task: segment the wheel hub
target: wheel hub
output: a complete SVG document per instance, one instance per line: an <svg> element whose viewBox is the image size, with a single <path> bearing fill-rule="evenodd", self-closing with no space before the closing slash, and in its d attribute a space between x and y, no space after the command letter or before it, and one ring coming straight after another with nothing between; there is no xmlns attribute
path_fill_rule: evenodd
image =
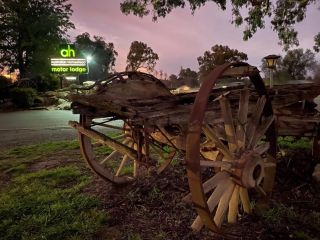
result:
<svg viewBox="0 0 320 240"><path fill-rule="evenodd" d="M236 173L238 180L240 177L241 185L242 185L247 188L253 188L260 184L264 176L265 171L264 170L264 164L263 160L260 156L260 155L251 150L243 153L237 162L237 168L235 172L235 175Z"/></svg>

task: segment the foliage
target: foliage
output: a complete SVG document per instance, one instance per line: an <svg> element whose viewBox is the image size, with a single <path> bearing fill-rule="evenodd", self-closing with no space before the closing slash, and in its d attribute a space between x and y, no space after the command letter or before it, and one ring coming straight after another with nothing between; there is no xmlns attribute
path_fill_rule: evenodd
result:
<svg viewBox="0 0 320 240"><path fill-rule="evenodd" d="M7 88L10 84L9 79L5 78L7 77L1 76L0 77L0 104L2 100L3 102L4 100L4 99L9 97L9 93Z"/></svg>
<svg viewBox="0 0 320 240"><path fill-rule="evenodd" d="M61 167L49 170L44 170L34 173L25 174L15 178L8 188L2 190L0 194L0 225L1 239L7 240L20 239L75 239L80 235L82 239L91 239L96 231L108 218L106 214L97 209L99 203L95 198L79 193L90 181L89 177L85 176L80 170L74 167Z"/></svg>
<svg viewBox="0 0 320 240"><path fill-rule="evenodd" d="M281 63L281 67L288 72L291 78L295 80L301 79L305 79L307 74L308 70L312 70L315 67L316 63L315 59L315 55L312 51L308 49L304 51L303 49L299 48L300 49L289 50L286 54Z"/></svg>
<svg viewBox="0 0 320 240"><path fill-rule="evenodd" d="M31 72L38 74L48 71L48 57L55 52L60 42L64 40L66 36L66 32L75 26L70 21L70 17L72 13L71 4L68 4L68 0L6 0L0 2L0 63L2 66L9 66L11 70L18 69L22 78L31 74Z"/></svg>
<svg viewBox="0 0 320 240"><path fill-rule="evenodd" d="M315 44L314 49L317 53L318 52L320 51L320 33L318 33L314 38Z"/></svg>
<svg viewBox="0 0 320 240"><path fill-rule="evenodd" d="M185 68L181 68L180 73L179 71L179 76L178 81L180 85L186 85L190 87L194 87L198 86L198 76L197 72L194 71L189 68L183 69Z"/></svg>
<svg viewBox="0 0 320 240"><path fill-rule="evenodd" d="M314 69L314 81L319 82L320 82L320 64L317 64Z"/></svg>
<svg viewBox="0 0 320 240"><path fill-rule="evenodd" d="M274 72L274 76L275 82L282 82L290 80L302 80L307 78L307 73L314 70L316 68L316 64L315 55L312 51L308 49L304 51L302 48L287 51L286 55L277 60L276 66L276 70ZM266 77L269 77L269 69L268 69L264 59L262 59L262 71L264 72Z"/></svg>
<svg viewBox="0 0 320 240"><path fill-rule="evenodd" d="M75 41L75 45L77 49L80 53L80 57L84 57L85 58L91 55L92 59L89 63L89 74L88 76L89 80L96 80L101 79L107 77L108 73L112 70L112 68L115 64L116 57L118 54L114 49L114 43L106 43L102 37L98 36L93 36L93 41L91 38L89 33L84 33L77 36Z"/></svg>
<svg viewBox="0 0 320 240"><path fill-rule="evenodd" d="M9 79L3 76L0 76L0 89L3 88L5 88L9 86L10 84L10 83Z"/></svg>
<svg viewBox="0 0 320 240"><path fill-rule="evenodd" d="M146 67L149 71L153 70L156 64L156 61L159 60L158 54L153 51L151 47L148 47L146 43L141 42L137 41L135 41L131 43L130 50L127 56L127 65L126 70L132 71L136 71L138 68L142 67Z"/></svg>
<svg viewBox="0 0 320 240"><path fill-rule="evenodd" d="M174 74L172 74L168 77L170 78L168 79L170 83L170 88L176 88L180 85L179 84L178 76Z"/></svg>
<svg viewBox="0 0 320 240"><path fill-rule="evenodd" d="M31 88L16 88L11 91L11 95L12 101L13 103L20 107L28 107L32 106L37 95L37 93L35 89Z"/></svg>
<svg viewBox="0 0 320 240"><path fill-rule="evenodd" d="M205 51L203 56L201 58L201 56L197 58L199 65L199 72L200 82L202 82L209 72L217 66L223 64L227 62L234 62L246 60L248 59L246 54L235 49L231 49L227 46L219 45L214 45L211 49L211 51Z"/></svg>
<svg viewBox="0 0 320 240"><path fill-rule="evenodd" d="M312 143L312 142L310 139L306 138L302 138L296 139L295 137L289 136L285 136L287 137L278 137L278 139L277 141L279 146L283 148L300 149L311 149Z"/></svg>
<svg viewBox="0 0 320 240"><path fill-rule="evenodd" d="M131 13L140 17L152 14L155 21L160 17L164 17L176 8L184 8L188 3L193 14L197 9L209 2L215 2L220 9L224 10L230 6L232 13L232 22L235 26L239 26L245 23L245 29L243 37L245 41L252 37L258 29L263 29L265 26L265 19L271 19L271 23L273 30L277 32L280 42L286 50L289 47L300 44L297 37L297 32L294 28L295 24L304 20L306 15L307 9L314 4L317 0L279 0L275 1L265 0L233 0L229 1L223 0L176 0L164 1L142 0L123 0L121 4L121 11L127 15ZM315 48L319 49L320 43L318 34L317 36ZM241 10L246 7L246 11Z"/></svg>
<svg viewBox="0 0 320 240"><path fill-rule="evenodd" d="M48 75L39 75L34 78L34 80L36 83L36 90L40 92L51 91L55 90L59 88L59 80L57 76L53 75L52 75L46 74Z"/></svg>

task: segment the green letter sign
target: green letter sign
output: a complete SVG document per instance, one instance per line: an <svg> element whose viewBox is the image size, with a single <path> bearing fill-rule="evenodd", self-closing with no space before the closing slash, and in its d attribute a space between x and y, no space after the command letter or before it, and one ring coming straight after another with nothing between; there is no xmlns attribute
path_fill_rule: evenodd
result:
<svg viewBox="0 0 320 240"><path fill-rule="evenodd" d="M73 44L64 44L64 45L60 45L59 54L60 54L60 58L51 58L51 71L52 73L61 74L84 74L88 73L88 70L87 59L83 58L76 58L76 52Z"/></svg>
<svg viewBox="0 0 320 240"><path fill-rule="evenodd" d="M76 57L76 53L74 47L74 45L66 44L68 45L61 45L60 48L60 53L61 57L68 58L74 58Z"/></svg>

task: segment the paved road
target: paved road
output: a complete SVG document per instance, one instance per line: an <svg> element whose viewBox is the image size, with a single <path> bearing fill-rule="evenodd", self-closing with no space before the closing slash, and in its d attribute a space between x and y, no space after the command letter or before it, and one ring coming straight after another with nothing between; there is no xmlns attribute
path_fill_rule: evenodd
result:
<svg viewBox="0 0 320 240"><path fill-rule="evenodd" d="M79 115L73 115L71 111L55 110L50 111L46 110L33 110L31 111L21 111L6 113L0 113L0 149L10 148L10 147L47 142L51 141L76 139L76 131L68 126L68 120L74 120L78 121ZM115 125L121 125L121 122L116 122Z"/></svg>

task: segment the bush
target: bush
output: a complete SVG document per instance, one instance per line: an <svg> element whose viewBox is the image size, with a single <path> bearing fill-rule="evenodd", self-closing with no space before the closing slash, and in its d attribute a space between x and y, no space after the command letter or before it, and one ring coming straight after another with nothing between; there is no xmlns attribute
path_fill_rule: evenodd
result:
<svg viewBox="0 0 320 240"><path fill-rule="evenodd" d="M40 75L35 78L36 82L36 87L37 91L42 92L48 91L52 91L58 89L59 87L59 80L56 76L50 75Z"/></svg>
<svg viewBox="0 0 320 240"><path fill-rule="evenodd" d="M10 84L9 78L8 80L6 77L2 76L0 76L0 104L3 100L4 102L4 99L9 97L8 90L9 89L7 89Z"/></svg>
<svg viewBox="0 0 320 240"><path fill-rule="evenodd" d="M3 76L0 76L0 88L5 88L9 86L10 84L10 80L7 78Z"/></svg>
<svg viewBox="0 0 320 240"><path fill-rule="evenodd" d="M12 101L13 103L20 107L29 107L33 105L34 103L35 98L37 97L37 93L35 89L29 88L16 88L11 91L11 95Z"/></svg>

